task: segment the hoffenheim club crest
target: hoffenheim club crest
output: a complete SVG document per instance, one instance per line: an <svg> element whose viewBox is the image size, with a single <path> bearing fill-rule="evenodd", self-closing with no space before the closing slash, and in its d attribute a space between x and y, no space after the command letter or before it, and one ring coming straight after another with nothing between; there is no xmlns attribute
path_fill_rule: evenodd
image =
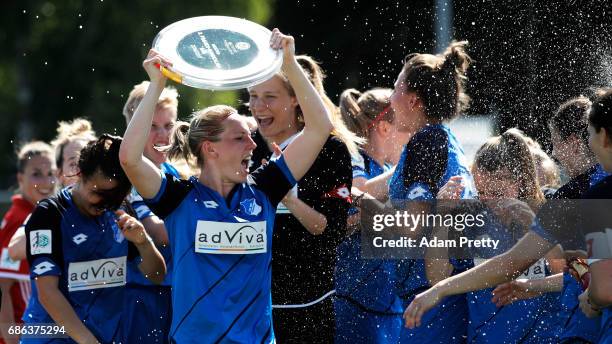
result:
<svg viewBox="0 0 612 344"><path fill-rule="evenodd" d="M263 207L259 206L254 198L250 198L240 202L241 207L243 211L249 215L256 216L261 212L262 208Z"/></svg>

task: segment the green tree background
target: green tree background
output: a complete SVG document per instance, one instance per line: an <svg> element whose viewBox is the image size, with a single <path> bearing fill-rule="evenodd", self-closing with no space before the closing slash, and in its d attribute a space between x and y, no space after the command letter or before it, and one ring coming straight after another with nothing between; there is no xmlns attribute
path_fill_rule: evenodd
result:
<svg viewBox="0 0 612 344"><path fill-rule="evenodd" d="M1 117L0 134L0 189L11 187L15 182L14 152L24 140L37 139L48 141L54 137L57 121L83 117L90 119L98 133L108 132L122 135L125 126L121 111L126 98L133 86L147 77L141 64L156 34L164 27L179 20L200 15L225 15L245 18L266 25L273 9L271 0L242 0L173 1L153 0L139 1L87 0L2 1L0 14L1 28L0 35L0 112ZM237 92L203 92L176 84L180 97L179 112L183 118L194 110L213 103L237 104Z"/></svg>
<svg viewBox="0 0 612 344"><path fill-rule="evenodd" d="M0 191L15 185L14 151L22 141L32 139L50 140L54 135L57 121L83 116L91 119L97 132L123 133L125 125L120 111L132 86L146 78L141 63L155 36L164 27L183 18L215 14L247 18L270 28L275 27L295 36L298 53L307 53L316 58L327 72L326 90L334 102L344 88L392 87L406 54L416 52L435 52L438 15L435 7L443 2L450 6L452 17L451 38L470 40L469 52L474 61L468 73L468 93L473 97L472 106L467 115L487 115L493 117L501 130L517 125L549 148L546 121L562 101L580 94L590 95L595 87L612 85L612 2L596 0L481 0L334 0L219 0L197 1L141 0L3 0L0 7ZM247 108L240 106L241 92L207 92L179 85L179 116L184 119L194 110L216 103L235 105L245 114Z"/></svg>

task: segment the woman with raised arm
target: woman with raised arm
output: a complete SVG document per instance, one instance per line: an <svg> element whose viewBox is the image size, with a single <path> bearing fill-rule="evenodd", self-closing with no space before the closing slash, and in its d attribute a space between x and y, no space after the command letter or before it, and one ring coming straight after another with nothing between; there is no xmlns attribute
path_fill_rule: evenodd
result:
<svg viewBox="0 0 612 344"><path fill-rule="evenodd" d="M351 150L357 154L356 136L346 128L334 104L327 96L323 85L324 73L318 63L308 55L297 55L296 59L319 95L331 115L334 131L329 136L309 170L284 198L277 208L273 238L272 273L272 285L273 313L275 334L278 342L330 342L334 340L335 325L332 299L328 297L334 288L334 269L336 261L336 249L346 233L346 222L350 205L351 171ZM263 159L270 159L276 142L279 149L284 149L304 127L303 110L287 77L281 71L268 80L249 88L249 107L258 127L254 140L258 145L253 154L253 164L249 170L254 171ZM316 335L311 331L317 327Z"/></svg>
<svg viewBox="0 0 612 344"><path fill-rule="evenodd" d="M144 157L143 153L157 99L164 87L166 80L155 64L169 66L171 62L151 50L143 64L151 82L126 131L120 154L121 163L129 178L155 214L164 220L170 240L174 262L173 289L173 317L169 340L180 343L223 342L275 342L271 313L271 260L272 236L276 206L298 180L306 173L333 129L329 114L319 96L296 61L293 37L284 35L274 28L270 42L271 48L283 50L283 71L293 87L304 116L304 128L279 156L249 175L249 162L255 148L246 119L229 106L216 105L196 112L191 121L182 147L186 155L195 155L200 166L201 174L184 181L163 173ZM182 144L177 140L173 145Z"/></svg>

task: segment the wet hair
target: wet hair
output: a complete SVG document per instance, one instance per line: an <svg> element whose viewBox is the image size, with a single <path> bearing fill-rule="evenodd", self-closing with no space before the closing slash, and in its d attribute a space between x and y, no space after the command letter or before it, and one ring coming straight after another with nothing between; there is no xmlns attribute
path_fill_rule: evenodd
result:
<svg viewBox="0 0 612 344"><path fill-rule="evenodd" d="M57 137L50 143L55 149L55 162L58 168L62 168L64 157L64 150L67 145L75 141L81 141L88 142L96 139L95 133L92 128L92 124L89 120L82 118L77 118L69 122L59 121L57 129Z"/></svg>
<svg viewBox="0 0 612 344"><path fill-rule="evenodd" d="M579 96L563 103L549 120L548 123L550 128L558 132L562 140L566 140L573 135L580 139L584 144L588 146L588 127L587 116L592 104L588 98L584 96Z"/></svg>
<svg viewBox="0 0 612 344"><path fill-rule="evenodd" d="M194 155L197 160L197 164L201 167L204 162L203 158L200 154L201 146L204 141L216 142L220 140L220 136L224 130L223 121L233 114L237 114L237 110L232 107L224 105L214 105L193 113L189 123L181 121L176 123L171 146L168 152L168 157L171 159L181 158L188 162L193 161Z"/></svg>
<svg viewBox="0 0 612 344"><path fill-rule="evenodd" d="M108 134L102 134L98 139L91 141L82 149L78 163L81 179L85 181L99 173L105 177L116 180L118 184L117 188L110 193L104 196L105 207L115 209L119 207L130 191L132 186L129 180L121 166L119 160L119 149L122 141L121 137L115 136Z"/></svg>
<svg viewBox="0 0 612 344"><path fill-rule="evenodd" d="M559 168L552 158L541 149L538 149L530 147L530 149L536 165L536 173L540 181L542 178L545 182L540 184L543 187L558 188L561 184Z"/></svg>
<svg viewBox="0 0 612 344"><path fill-rule="evenodd" d="M122 112L128 125L135 111L144 97L145 94L150 84L150 81L143 81L142 83L135 85L129 95ZM169 107L177 109L178 105L178 93L176 89L171 87L165 87L163 90L157 102L157 108Z"/></svg>
<svg viewBox="0 0 612 344"><path fill-rule="evenodd" d="M332 134L338 137L345 144L352 155L358 154L358 146L364 144L365 140L356 135L355 133L348 129L341 116L340 111L326 94L323 83L326 76L323 71L318 62L311 57L306 55L297 55L296 59L309 80L322 100L331 117L331 121L334 127ZM295 97L295 92L288 79L281 71L276 75L280 77L290 96ZM299 104L296 109L297 122L299 130L303 129L304 124L302 111Z"/></svg>
<svg viewBox="0 0 612 344"><path fill-rule="evenodd" d="M536 168L533 156L523 134L518 129L509 129L500 136L492 137L476 151L473 169L491 173L496 173L504 170L508 171L518 185L519 193L518 198L527 201L531 206L536 208L544 202L544 196L540 188L537 176Z"/></svg>
<svg viewBox="0 0 612 344"><path fill-rule="evenodd" d="M544 179L545 183L540 186L544 187L550 187L555 188L561 185L560 174L558 166L542 148L540 144L531 137L526 135L524 132L516 128L513 128L508 130L520 136L522 136L532 155L536 168L536 175L538 180ZM541 177L540 173L544 174Z"/></svg>
<svg viewBox="0 0 612 344"><path fill-rule="evenodd" d="M589 124L593 126L598 133L602 129L606 131L607 135L612 136L612 87L607 89L602 89L598 90L592 104L588 117Z"/></svg>
<svg viewBox="0 0 612 344"><path fill-rule="evenodd" d="M369 129L379 121L385 121L391 123L395 120L393 112L390 108L390 101L391 89L375 88L362 93L354 88L344 90L340 96L339 106L342 117L348 128L350 130L362 138L368 138L369 134Z"/></svg>
<svg viewBox="0 0 612 344"><path fill-rule="evenodd" d="M26 167L29 161L33 158L37 156L44 156L48 157L53 164L53 148L48 144L44 142L40 141L33 141L24 144L17 152L17 169L18 173L24 173Z"/></svg>
<svg viewBox="0 0 612 344"><path fill-rule="evenodd" d="M443 53L437 55L416 53L408 55L404 60L405 84L407 91L415 92L424 105L425 115L428 119L441 122L452 119L468 108L470 99L465 92L466 72L472 60L465 51L468 41L453 41Z"/></svg>

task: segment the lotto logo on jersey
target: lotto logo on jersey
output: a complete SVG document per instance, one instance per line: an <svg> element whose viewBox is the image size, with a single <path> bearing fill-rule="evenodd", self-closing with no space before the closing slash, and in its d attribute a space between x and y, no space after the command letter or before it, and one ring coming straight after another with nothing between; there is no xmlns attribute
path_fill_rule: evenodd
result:
<svg viewBox="0 0 612 344"><path fill-rule="evenodd" d="M410 191L407 197L410 200L421 199L427 196L427 192L426 189L420 186L417 186Z"/></svg>
<svg viewBox="0 0 612 344"><path fill-rule="evenodd" d="M37 230L30 232L30 251L31 255L46 254L52 254L52 241L51 230L47 229L42 230Z"/></svg>
<svg viewBox="0 0 612 344"><path fill-rule="evenodd" d="M254 254L267 252L267 228L266 221L253 222L230 223L210 221L198 221L195 234L195 253L222 254Z"/></svg>
<svg viewBox="0 0 612 344"><path fill-rule="evenodd" d="M68 271L68 288L70 292L102 288L122 286L126 284L126 278L125 274L126 268L126 256L119 257L80 262L74 262L69 264Z"/></svg>

